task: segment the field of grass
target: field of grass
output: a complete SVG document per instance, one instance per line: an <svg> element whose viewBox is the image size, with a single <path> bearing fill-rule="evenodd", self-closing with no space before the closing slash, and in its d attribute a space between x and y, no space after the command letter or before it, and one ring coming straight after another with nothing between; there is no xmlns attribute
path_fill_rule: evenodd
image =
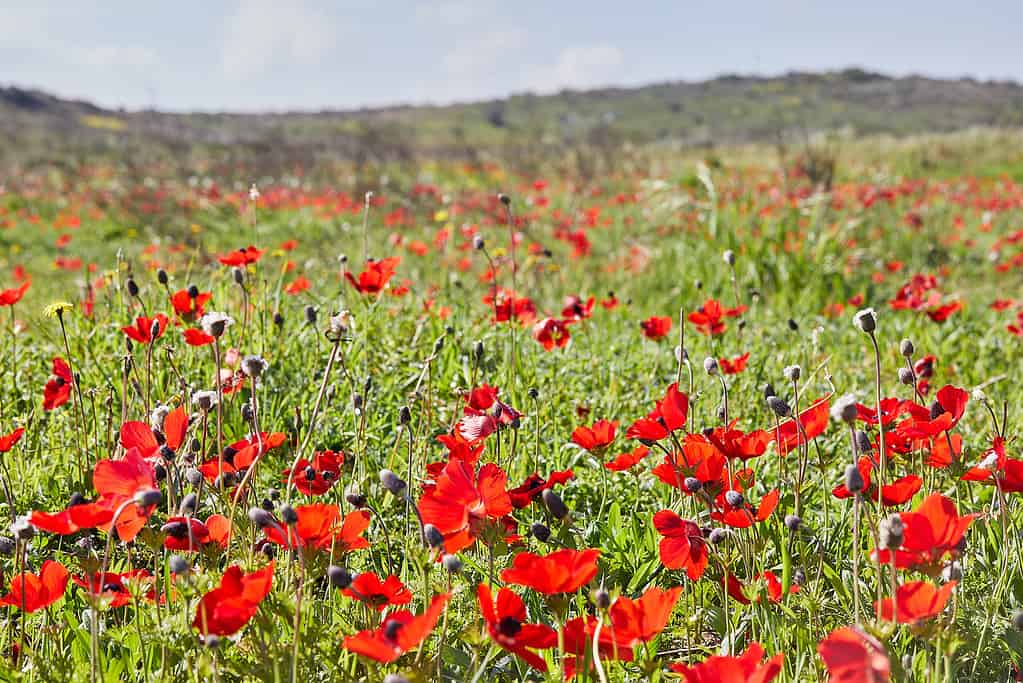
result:
<svg viewBox="0 0 1023 683"><path fill-rule="evenodd" d="M1023 646L1023 551L1020 534L1023 465L1016 441L1023 318L1023 177L1008 134L909 143L877 142L840 161L841 172L827 193L810 182L798 161L753 148L703 161L632 154L615 173L591 182L561 171L527 176L496 165L381 169L367 197L310 173L229 185L218 179L106 164L42 168L5 179L0 190L0 502L11 526L1 536L0 678L29 681L555 681L570 675L585 681L1017 681Z"/></svg>

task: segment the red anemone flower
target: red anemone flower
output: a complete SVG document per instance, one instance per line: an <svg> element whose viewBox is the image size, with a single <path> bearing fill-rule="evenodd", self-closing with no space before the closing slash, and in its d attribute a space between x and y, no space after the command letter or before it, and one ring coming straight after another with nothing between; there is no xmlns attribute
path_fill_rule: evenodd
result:
<svg viewBox="0 0 1023 683"><path fill-rule="evenodd" d="M547 352L557 348L562 348L566 346L570 339L570 334L565 320L558 319L547 317L535 323L532 329L532 337L541 344Z"/></svg>
<svg viewBox="0 0 1023 683"><path fill-rule="evenodd" d="M397 266L400 262L400 257L394 256L377 261L373 260L367 261L365 269L356 279L351 272L345 271L345 277L360 294L377 294L384 290L388 282L393 275Z"/></svg>
<svg viewBox="0 0 1023 683"><path fill-rule="evenodd" d="M149 344L162 336L168 323L168 319L166 315L159 313L152 318L141 316L136 318L134 326L130 326L122 327L121 330L131 339L141 344Z"/></svg>
<svg viewBox="0 0 1023 683"><path fill-rule="evenodd" d="M660 440L668 437L670 433L682 428L686 424L689 408L688 396L678 390L677 382L668 387L664 398L656 403L654 410L645 417L637 420L630 426L626 433L627 437L651 442Z"/></svg>
<svg viewBox="0 0 1023 683"><path fill-rule="evenodd" d="M978 514L970 514L960 517L957 513L954 502L938 493L934 493L926 498L914 511L900 513L904 528L902 545L894 551L887 549L875 550L875 555L881 563L888 563L893 551L897 568L932 568L939 564L946 554L958 555L960 543L969 527Z"/></svg>
<svg viewBox="0 0 1023 683"><path fill-rule="evenodd" d="M58 600L64 595L69 578L69 573L63 565L55 561L47 560L42 565L39 574L23 572L14 576L11 580L9 592L0 599L0 605L12 606L30 613L35 612L52 604Z"/></svg>
<svg viewBox="0 0 1023 683"><path fill-rule="evenodd" d="M890 664L888 655L883 645L875 638L854 627L843 627L833 631L819 643L817 650L827 669L830 683L888 683L890 676Z"/></svg>
<svg viewBox="0 0 1023 683"><path fill-rule="evenodd" d="M684 569L691 580L696 581L702 576L708 564L709 556L707 545L700 528L695 522L683 519L671 510L661 510L653 516L654 527L662 537L659 546L659 554L662 564L668 569Z"/></svg>
<svg viewBox="0 0 1023 683"><path fill-rule="evenodd" d="M681 585L664 591L657 587L650 587L637 601L621 596L611 606L609 614L615 640L629 648L651 640L661 633L667 624L683 589Z"/></svg>
<svg viewBox="0 0 1023 683"><path fill-rule="evenodd" d="M657 316L652 316L647 319L639 323L645 337L649 339L658 340L664 338L670 333L672 326L672 318L668 316L661 317Z"/></svg>
<svg viewBox="0 0 1023 683"><path fill-rule="evenodd" d="M597 559L600 553L599 549L588 549L581 551L566 548L552 553L546 556L540 556L527 552L520 553L514 558L512 567L504 570L501 576L506 583L521 585L545 594L573 593L593 579L597 572Z"/></svg>
<svg viewBox="0 0 1023 683"><path fill-rule="evenodd" d="M640 445L630 452L618 455L615 459L605 463L604 467L609 470L619 472L627 470L637 464L649 454L650 450L647 446Z"/></svg>
<svg viewBox="0 0 1023 683"><path fill-rule="evenodd" d="M1004 440L999 436L993 439L992 447L984 453L984 459L979 465L969 469L960 479L967 481L976 481L997 485L1003 493L1018 493L1023 492L1023 460L1007 457ZM943 440L936 440L935 445L943 444Z"/></svg>
<svg viewBox="0 0 1023 683"><path fill-rule="evenodd" d="M895 599L887 598L875 603L875 609L879 619L905 624L913 624L934 618L943 611L957 582L953 581L946 583L940 588L935 588L929 581L916 581L900 585L895 592Z"/></svg>
<svg viewBox="0 0 1023 683"><path fill-rule="evenodd" d="M761 662L766 653L758 642L752 642L740 656L711 656L701 663L692 666L679 663L671 665L670 670L681 675L686 683L768 683L778 676L782 669L784 656L781 652L765 662Z"/></svg>
<svg viewBox="0 0 1023 683"><path fill-rule="evenodd" d="M25 432L25 428L19 427L8 434L0 437L0 453L9 452L14 445L19 441Z"/></svg>
<svg viewBox="0 0 1023 683"><path fill-rule="evenodd" d="M247 247L238 249L227 254L218 257L218 260L221 264L229 266L243 266L255 263L259 261L264 251L252 246Z"/></svg>
<svg viewBox="0 0 1023 683"><path fill-rule="evenodd" d="M203 596L198 604L193 626L203 635L229 636L238 632L255 614L260 604L271 590L275 563L271 562L264 568L251 573L245 573L239 565L233 565L227 569L218 587Z"/></svg>
<svg viewBox="0 0 1023 683"><path fill-rule="evenodd" d="M552 472L546 480L537 473L532 474L519 486L507 491L514 509L523 509L541 497L544 490L552 489L556 485L564 484L575 476L572 470Z"/></svg>
<svg viewBox="0 0 1023 683"><path fill-rule="evenodd" d="M896 429L899 434L909 438L924 438L937 436L954 428L962 417L969 399L969 392L951 385L947 385L937 392L936 399L927 418L912 417L898 424Z"/></svg>
<svg viewBox="0 0 1023 683"><path fill-rule="evenodd" d="M883 486L879 494L876 485L872 480L871 474L874 465L872 459L866 455L859 459L857 467L864 482L863 494L866 499L876 501L880 498L881 503L885 506L891 507L901 505L909 501L922 488L923 479L916 475L907 475ZM832 493L836 498L843 499L853 497L843 483L833 488Z"/></svg>
<svg viewBox="0 0 1023 683"><path fill-rule="evenodd" d="M382 581L379 576L371 572L362 572L354 578L348 588L343 589L342 593L349 597L360 601L378 611L383 611L386 607L409 604L413 600L413 595L397 576L391 575Z"/></svg>
<svg viewBox="0 0 1023 683"><path fill-rule="evenodd" d="M614 441L618 423L602 419L597 421L591 427L579 426L572 432L571 441L584 450L600 454Z"/></svg>
<svg viewBox="0 0 1023 683"><path fill-rule="evenodd" d="M717 497L715 502L720 509L711 513L711 518L734 528L747 528L756 523L762 522L769 518L776 508L780 497L780 492L777 488L762 496L759 505L755 508L744 500L740 505L734 506L729 503L725 492L721 492ZM741 490L738 476L733 484L735 490Z"/></svg>
<svg viewBox="0 0 1023 683"><path fill-rule="evenodd" d="M212 292L199 292L197 288L181 289L170 296L170 301L175 314L184 320L191 322L197 320L203 316L205 312L205 306L212 297Z"/></svg>
<svg viewBox="0 0 1023 683"><path fill-rule="evenodd" d="M164 419L162 432L157 433L146 423L139 421L129 421L122 424L120 434L120 443L125 450L136 448L144 458L151 459L160 455L161 451L165 448L173 455L183 445L188 426L188 413L182 406L168 413Z"/></svg>
<svg viewBox="0 0 1023 683"><path fill-rule="evenodd" d="M340 479L341 469L345 455L341 452L328 451L316 451L311 462L303 458L299 460L293 470L287 469L282 472L285 476L283 480L287 482L290 475L297 490L306 495L321 495L327 492Z"/></svg>
<svg viewBox="0 0 1023 683"><path fill-rule="evenodd" d="M94 505L116 512L118 508L124 507L116 521L116 531L121 541L126 542L132 541L146 523L156 506L141 507L130 503L137 493L157 489L156 475L153 466L144 458L136 448L129 448L121 460L102 460L96 463L93 474L93 485L101 497ZM109 532L109 525L114 522L113 516L98 527Z"/></svg>
<svg viewBox="0 0 1023 683"><path fill-rule="evenodd" d="M708 299L698 310L688 314L688 319L700 333L710 336L717 336L723 334L727 327L723 318L741 316L746 310L746 306L742 305L736 308L724 309L718 300Z"/></svg>
<svg viewBox="0 0 1023 683"><path fill-rule="evenodd" d="M718 359L719 368L723 374L729 375L741 373L746 369L750 355L748 352L733 359L723 358Z"/></svg>
<svg viewBox="0 0 1023 683"><path fill-rule="evenodd" d="M58 357L52 360L52 375L44 387L44 409L48 411L64 405L70 398L74 380L70 367L64 360Z"/></svg>
<svg viewBox="0 0 1023 683"><path fill-rule="evenodd" d="M166 534L163 545L167 549L177 551L199 551L207 544L214 543L222 548L226 548L230 533L230 521L222 515L213 514L204 523L195 518L188 518L180 516L169 517L160 530Z"/></svg>
<svg viewBox="0 0 1023 683"><path fill-rule="evenodd" d="M417 616L408 611L404 610L388 615L375 631L365 630L344 639L343 644L344 649L383 663L393 662L403 654L416 647L433 631L451 595L442 594L434 597L424 614Z"/></svg>
<svg viewBox="0 0 1023 683"><path fill-rule="evenodd" d="M97 572L88 577L82 576L74 576L70 579L77 585L87 591L90 595L96 595L109 604L110 608L118 608L129 604L132 600L132 594L129 588L133 582L153 584L153 576L145 569L137 569L123 573L112 573L108 572L102 575ZM155 590L151 586L146 595L149 599L155 598Z"/></svg>
<svg viewBox="0 0 1023 683"><path fill-rule="evenodd" d="M369 543L362 535L370 524L370 513L364 510L358 510L348 513L342 520L339 506L331 504L314 503L307 505L294 506L299 520L293 525L285 526L281 525L266 527L264 533L268 539L277 544L286 547L293 546L327 551L333 548L340 553L369 548Z"/></svg>
<svg viewBox="0 0 1023 683"><path fill-rule="evenodd" d="M0 306L12 306L20 301L31 284L31 281L25 281L20 287L2 290L0 290Z"/></svg>
<svg viewBox="0 0 1023 683"><path fill-rule="evenodd" d="M801 430L793 418L787 420L774 429L774 440L777 445L781 455L785 455L799 446L823 434L829 423L830 394L813 403L810 407L800 412L798 416Z"/></svg>
<svg viewBox="0 0 1023 683"><path fill-rule="evenodd" d="M200 328L188 328L183 331L183 337L188 345L196 347L205 346L214 343L215 339L213 336L208 334Z"/></svg>
<svg viewBox="0 0 1023 683"><path fill-rule="evenodd" d="M529 624L525 606L521 598L514 592L506 588L499 589L495 602L490 589L486 584L479 584L477 593L480 608L490 636L494 642L504 649L514 654L534 668L542 672L547 672L547 664L534 650L548 649L557 645L558 635L553 629L543 624Z"/></svg>
<svg viewBox="0 0 1023 683"><path fill-rule="evenodd" d="M290 295L296 295L306 291L310 288L311 284L307 278L303 276L298 276L297 278L284 287L284 292Z"/></svg>
<svg viewBox="0 0 1023 683"><path fill-rule="evenodd" d="M507 475L501 468L492 463L485 464L476 472L474 466L462 460L450 460L432 486L426 489L419 502L419 507L424 523L433 524L444 535L446 552L454 553L470 546L489 529L493 529L498 520L512 511L512 502L507 489Z"/></svg>

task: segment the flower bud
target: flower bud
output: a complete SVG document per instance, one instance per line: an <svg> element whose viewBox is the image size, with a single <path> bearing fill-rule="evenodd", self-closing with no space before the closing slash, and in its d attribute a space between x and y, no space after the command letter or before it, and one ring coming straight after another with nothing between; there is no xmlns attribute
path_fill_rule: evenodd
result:
<svg viewBox="0 0 1023 683"><path fill-rule="evenodd" d="M395 495L401 495L403 491L407 488L407 483L392 471L388 469L384 469L379 472L379 478L382 485L385 489Z"/></svg>
<svg viewBox="0 0 1023 683"><path fill-rule="evenodd" d="M915 384L915 375L912 369L905 367L900 367L898 371L898 378L900 383L907 386L911 386Z"/></svg>
<svg viewBox="0 0 1023 683"><path fill-rule="evenodd" d="M786 379L790 381L798 381L801 376L801 367L798 365L789 365L784 368L783 374Z"/></svg>
<svg viewBox="0 0 1023 683"><path fill-rule="evenodd" d="M431 524L426 524L423 529L425 538L431 548L437 548L442 547L444 543L444 539L443 535L435 525Z"/></svg>
<svg viewBox="0 0 1023 683"><path fill-rule="evenodd" d="M367 503L367 499L365 495L357 492L349 492L345 497L347 502L356 508L364 508Z"/></svg>
<svg viewBox="0 0 1023 683"><path fill-rule="evenodd" d="M592 593L592 597L594 602L598 609L605 610L610 607L611 601L609 593L602 587L595 589Z"/></svg>
<svg viewBox="0 0 1023 683"><path fill-rule="evenodd" d="M351 585L353 578L351 574L347 569L337 565L330 565L327 570L327 576L331 585L336 588L340 589L344 589Z"/></svg>
<svg viewBox="0 0 1023 683"><path fill-rule="evenodd" d="M900 516L893 513L879 523L879 546L885 549L894 550L902 546L904 535L904 525Z"/></svg>
<svg viewBox="0 0 1023 683"><path fill-rule="evenodd" d="M242 371L249 377L254 378L259 378L268 367L268 362L259 356L255 355L248 355L243 358L241 362Z"/></svg>
<svg viewBox="0 0 1023 683"><path fill-rule="evenodd" d="M718 362L715 358L711 357L706 357L703 363L704 370L711 376L717 375L718 371Z"/></svg>
<svg viewBox="0 0 1023 683"><path fill-rule="evenodd" d="M730 250L725 250L722 256L725 263L730 267L735 265L736 258L734 251Z"/></svg>
<svg viewBox="0 0 1023 683"><path fill-rule="evenodd" d="M243 269L239 267L234 267L232 270L232 276L235 283L240 286L244 286L245 277L245 273Z"/></svg>
<svg viewBox="0 0 1023 683"><path fill-rule="evenodd" d="M836 400L830 410L832 419L852 424L857 418L856 398L851 394L845 394Z"/></svg>
<svg viewBox="0 0 1023 683"><path fill-rule="evenodd" d="M848 465L845 470L845 474L844 476L846 489L852 494L856 494L862 492L864 488L864 480L857 466L855 465Z"/></svg>
<svg viewBox="0 0 1023 683"><path fill-rule="evenodd" d="M162 493L156 489L149 489L136 492L134 499L135 504L140 507L147 507L157 505L159 505L162 500Z"/></svg>
<svg viewBox="0 0 1023 683"><path fill-rule="evenodd" d="M714 545L719 545L725 542L728 536L728 531L723 528L714 528L711 532L708 538L709 542Z"/></svg>
<svg viewBox="0 0 1023 683"><path fill-rule="evenodd" d="M550 537L551 533L549 528L544 523L536 522L530 526L530 533L533 537L542 542L546 542Z"/></svg>
<svg viewBox="0 0 1023 683"><path fill-rule="evenodd" d="M459 557L453 554L445 554L442 558L442 563L444 567L448 572L453 574L458 573L462 570L463 564Z"/></svg>
<svg viewBox="0 0 1023 683"><path fill-rule="evenodd" d="M193 514L196 510L198 501L197 497L194 493L190 493L183 497L179 506L178 511L180 516L187 516Z"/></svg>
<svg viewBox="0 0 1023 683"><path fill-rule="evenodd" d="M296 524L299 520L297 512L290 504L283 504L280 509L280 515L283 522L288 526Z"/></svg>
<svg viewBox="0 0 1023 683"><path fill-rule="evenodd" d="M541 495L542 500L546 508L555 519L559 520L563 520L568 516L569 512L568 508L558 494L550 489L545 489Z"/></svg>
<svg viewBox="0 0 1023 683"><path fill-rule="evenodd" d="M29 521L27 516L18 516L12 524L11 529L11 533L16 539L25 541L30 540L35 536L35 527Z"/></svg>
<svg viewBox="0 0 1023 683"><path fill-rule="evenodd" d="M262 529L275 525L275 522L271 514L261 507L253 507L249 509L248 514L249 519L258 527Z"/></svg>
<svg viewBox="0 0 1023 683"><path fill-rule="evenodd" d="M703 486L702 481L695 477L686 477L684 481L684 485L686 490L691 493L698 492Z"/></svg>
<svg viewBox="0 0 1023 683"><path fill-rule="evenodd" d="M133 278L129 278L126 282L126 286L129 296L134 297L138 297L140 290L136 282Z"/></svg>
<svg viewBox="0 0 1023 683"><path fill-rule="evenodd" d="M791 414L791 409L787 402L776 396L771 396L767 398L768 407L780 418L788 418Z"/></svg>
<svg viewBox="0 0 1023 683"><path fill-rule="evenodd" d="M900 343L900 351L901 355L907 358L911 358L915 352L915 348L913 343L909 338L903 339Z"/></svg>
<svg viewBox="0 0 1023 683"><path fill-rule="evenodd" d="M180 555L174 554L169 559L168 564L172 573L178 575L184 575L189 573L191 569L190 563Z"/></svg>
<svg viewBox="0 0 1023 683"><path fill-rule="evenodd" d="M876 312L871 307L857 312L854 317L854 323L862 332L869 334L873 333L876 329Z"/></svg>
<svg viewBox="0 0 1023 683"><path fill-rule="evenodd" d="M162 285L166 286L169 281L169 277L166 271L162 268L157 270L157 276L158 282Z"/></svg>
<svg viewBox="0 0 1023 683"><path fill-rule="evenodd" d="M800 517L794 514L785 515L784 522L787 529L792 533L799 531L802 525L802 521Z"/></svg>
<svg viewBox="0 0 1023 683"><path fill-rule="evenodd" d="M744 503L744 496L739 491L733 490L728 490L725 494L725 500L728 505L734 508L741 507Z"/></svg>
<svg viewBox="0 0 1023 683"><path fill-rule="evenodd" d="M481 235L477 234L473 236L472 242L474 250L483 250L485 247L485 243L484 239Z"/></svg>
<svg viewBox="0 0 1023 683"><path fill-rule="evenodd" d="M411 416L410 409L406 406L402 406L399 410L398 417L398 421L399 425L404 426L409 424L411 420Z"/></svg>
<svg viewBox="0 0 1023 683"><path fill-rule="evenodd" d="M863 454L871 453L873 446L868 435L863 430L854 430L854 441L858 453Z"/></svg>

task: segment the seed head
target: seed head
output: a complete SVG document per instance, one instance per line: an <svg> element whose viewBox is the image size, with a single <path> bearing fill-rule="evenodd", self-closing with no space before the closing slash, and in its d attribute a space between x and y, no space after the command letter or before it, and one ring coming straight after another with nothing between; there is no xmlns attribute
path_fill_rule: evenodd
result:
<svg viewBox="0 0 1023 683"><path fill-rule="evenodd" d="M736 257L734 251L730 250L725 250L723 253L723 260L727 265L731 267L735 265Z"/></svg>
<svg viewBox="0 0 1023 683"><path fill-rule="evenodd" d="M599 587L592 592L592 595L594 603L600 610L605 610L610 607L611 601L609 593L603 587Z"/></svg>
<svg viewBox="0 0 1023 683"><path fill-rule="evenodd" d="M857 312L854 317L854 323L863 333L871 334L876 330L877 316L873 308L867 308Z"/></svg>
<svg viewBox="0 0 1023 683"><path fill-rule="evenodd" d="M862 492L864 488L864 480L857 466L855 465L848 465L845 470L845 485L847 490L852 494L856 494Z"/></svg>
<svg viewBox="0 0 1023 683"><path fill-rule="evenodd" d="M427 542L431 548L437 548L442 547L444 543L444 539L443 535L435 525L431 524L425 524L423 531Z"/></svg>
<svg viewBox="0 0 1023 683"><path fill-rule="evenodd" d="M157 275L158 281L161 285L167 285L169 281L169 277L166 271L162 268L157 271Z"/></svg>
<svg viewBox="0 0 1023 683"><path fill-rule="evenodd" d="M779 418L788 418L791 414L791 409L787 402L776 396L768 396L767 401L768 406Z"/></svg>
<svg viewBox="0 0 1023 683"><path fill-rule="evenodd" d="M733 508L737 508L742 506L744 502L744 496L739 491L733 490L728 490L725 494L726 503Z"/></svg>
<svg viewBox="0 0 1023 683"><path fill-rule="evenodd" d="M259 378L268 367L268 362L261 357L256 355L248 355L243 358L241 362L241 367L245 375L254 379Z"/></svg>
<svg viewBox="0 0 1023 683"><path fill-rule="evenodd" d="M700 479L693 477L686 477L684 481L684 485L687 491L691 493L697 492L701 489L703 485Z"/></svg>
<svg viewBox="0 0 1023 683"><path fill-rule="evenodd" d="M289 526L296 524L299 520L298 514L294 507L288 504L283 504L280 509L280 515L283 522Z"/></svg>
<svg viewBox="0 0 1023 683"><path fill-rule="evenodd" d="M208 312L200 320L200 325L205 333L216 338L222 337L227 328L231 326L234 322L232 318L224 313L214 312Z"/></svg>
<svg viewBox="0 0 1023 683"><path fill-rule="evenodd" d="M481 234L476 234L473 238L473 248L478 251L485 249L485 243L484 239Z"/></svg>
<svg viewBox="0 0 1023 683"><path fill-rule="evenodd" d="M530 533L533 537L542 542L546 542L550 537L551 533L549 528L544 523L536 522L530 526Z"/></svg>
<svg viewBox="0 0 1023 683"><path fill-rule="evenodd" d="M801 376L801 367L798 365L789 365L784 368L783 374L786 379L790 381L798 381Z"/></svg>
<svg viewBox="0 0 1023 683"><path fill-rule="evenodd" d="M852 394L845 394L837 399L832 406L830 411L832 419L836 421L841 421L851 425L857 418L856 399Z"/></svg>
<svg viewBox="0 0 1023 683"><path fill-rule="evenodd" d="M894 550L902 546L904 535L904 525L901 518L898 514L893 513L881 521L879 525L879 547L887 549Z"/></svg>
<svg viewBox="0 0 1023 683"><path fill-rule="evenodd" d="M728 537L728 533L726 529L722 528L716 528L711 531L708 539L712 545L720 545L726 541Z"/></svg>
<svg viewBox="0 0 1023 683"><path fill-rule="evenodd" d="M275 525L275 522L271 514L261 507L253 507L249 509L248 514L249 519L258 527L262 529Z"/></svg>
<svg viewBox="0 0 1023 683"><path fill-rule="evenodd" d="M785 515L784 522L787 529L792 533L799 531L802 525L802 521L800 517L794 514Z"/></svg>
<svg viewBox="0 0 1023 683"><path fill-rule="evenodd" d="M189 573L191 568L189 562L179 555L175 554L169 558L169 567L172 573L179 575L184 575Z"/></svg>
<svg viewBox="0 0 1023 683"><path fill-rule="evenodd" d="M453 574L461 572L463 564L459 557L453 554L445 554L442 558L442 563L444 567L448 572Z"/></svg>

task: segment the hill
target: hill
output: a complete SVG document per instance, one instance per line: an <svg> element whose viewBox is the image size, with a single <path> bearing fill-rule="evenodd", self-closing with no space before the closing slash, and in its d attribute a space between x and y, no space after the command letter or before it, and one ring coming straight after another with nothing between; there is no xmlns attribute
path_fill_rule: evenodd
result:
<svg viewBox="0 0 1023 683"><path fill-rule="evenodd" d="M956 130L976 126L1023 127L1023 86L1013 82L937 79L915 76L897 78L852 68L841 71L818 73L795 72L776 77L724 76L701 82L670 82L637 87L562 92L550 95L517 94L504 99L440 106L401 106L363 110L245 114L107 110L85 101L66 100L44 92L12 87L0 88L0 161L27 163L79 154L142 151L184 159L257 155L273 163L314 162L325 158L357 161L403 159L419 156L474 157L481 153L506 153L510 150L562 149L583 144L614 146L624 143L701 146L800 139L814 132L843 130L858 135L885 133L899 135Z"/></svg>

